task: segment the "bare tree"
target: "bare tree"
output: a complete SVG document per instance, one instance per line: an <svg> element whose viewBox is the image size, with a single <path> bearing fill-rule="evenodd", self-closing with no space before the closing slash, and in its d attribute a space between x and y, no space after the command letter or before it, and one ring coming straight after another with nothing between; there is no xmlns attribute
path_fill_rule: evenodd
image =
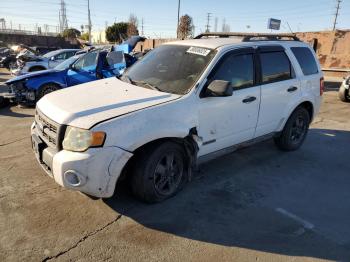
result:
<svg viewBox="0 0 350 262"><path fill-rule="evenodd" d="M191 37L193 37L194 30L193 21L192 17L191 17L187 14L180 17L180 22L177 29L177 34L178 38L183 39Z"/></svg>
<svg viewBox="0 0 350 262"><path fill-rule="evenodd" d="M138 26L138 19L135 14L130 14L128 24L127 34L129 37L135 35L139 35Z"/></svg>

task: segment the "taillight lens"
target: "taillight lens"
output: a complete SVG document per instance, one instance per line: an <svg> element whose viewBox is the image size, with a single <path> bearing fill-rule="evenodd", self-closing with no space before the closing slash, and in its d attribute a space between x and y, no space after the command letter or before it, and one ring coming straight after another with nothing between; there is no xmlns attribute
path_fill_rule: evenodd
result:
<svg viewBox="0 0 350 262"><path fill-rule="evenodd" d="M324 91L324 78L322 78L324 77L320 78L320 96L322 96Z"/></svg>

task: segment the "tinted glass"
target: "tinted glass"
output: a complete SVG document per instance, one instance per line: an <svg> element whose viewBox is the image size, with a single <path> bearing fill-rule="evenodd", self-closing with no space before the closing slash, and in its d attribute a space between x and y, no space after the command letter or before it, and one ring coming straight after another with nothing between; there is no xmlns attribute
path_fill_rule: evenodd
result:
<svg viewBox="0 0 350 262"><path fill-rule="evenodd" d="M233 54L226 57L216 70L214 75L210 80L224 80L230 82L234 89L238 89L248 87L254 85L254 69L253 56L252 54L236 55Z"/></svg>
<svg viewBox="0 0 350 262"><path fill-rule="evenodd" d="M152 50L144 57L131 67L129 69L121 80L126 78L131 79L133 84L148 88L153 88L164 92L178 94L186 94L193 86L215 54L215 51L206 48L175 45L163 45Z"/></svg>
<svg viewBox="0 0 350 262"><path fill-rule="evenodd" d="M291 69L290 62L288 58L284 52L280 51L281 52L271 52L261 53L260 56L262 71L262 79L263 83L268 83L281 81L286 80L291 78Z"/></svg>
<svg viewBox="0 0 350 262"><path fill-rule="evenodd" d="M318 68L314 57L310 49L305 47L293 47L291 49L297 60L302 70L304 75L308 75L317 74L318 72Z"/></svg>

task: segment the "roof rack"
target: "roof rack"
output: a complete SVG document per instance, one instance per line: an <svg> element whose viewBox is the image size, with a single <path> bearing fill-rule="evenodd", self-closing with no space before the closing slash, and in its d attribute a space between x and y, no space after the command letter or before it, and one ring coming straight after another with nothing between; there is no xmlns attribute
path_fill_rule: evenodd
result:
<svg viewBox="0 0 350 262"><path fill-rule="evenodd" d="M300 39L294 34L287 34L283 33L279 34L261 33L250 33L228 32L206 32L208 33L203 33L198 35L193 39L199 39L207 37L227 38L232 37L243 37L242 41L244 42L255 41L278 41L285 40L300 41Z"/></svg>

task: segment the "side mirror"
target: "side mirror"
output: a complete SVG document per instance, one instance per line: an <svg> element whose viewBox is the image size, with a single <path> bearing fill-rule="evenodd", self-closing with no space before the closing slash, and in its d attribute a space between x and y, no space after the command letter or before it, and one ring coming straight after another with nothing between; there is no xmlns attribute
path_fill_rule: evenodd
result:
<svg viewBox="0 0 350 262"><path fill-rule="evenodd" d="M233 89L230 83L231 82L220 80L215 80L211 82L207 88L207 92L208 96L214 96L221 97L232 96L233 92Z"/></svg>
<svg viewBox="0 0 350 262"><path fill-rule="evenodd" d="M73 63L69 65L69 69L75 71L76 71L74 64L75 63Z"/></svg>

